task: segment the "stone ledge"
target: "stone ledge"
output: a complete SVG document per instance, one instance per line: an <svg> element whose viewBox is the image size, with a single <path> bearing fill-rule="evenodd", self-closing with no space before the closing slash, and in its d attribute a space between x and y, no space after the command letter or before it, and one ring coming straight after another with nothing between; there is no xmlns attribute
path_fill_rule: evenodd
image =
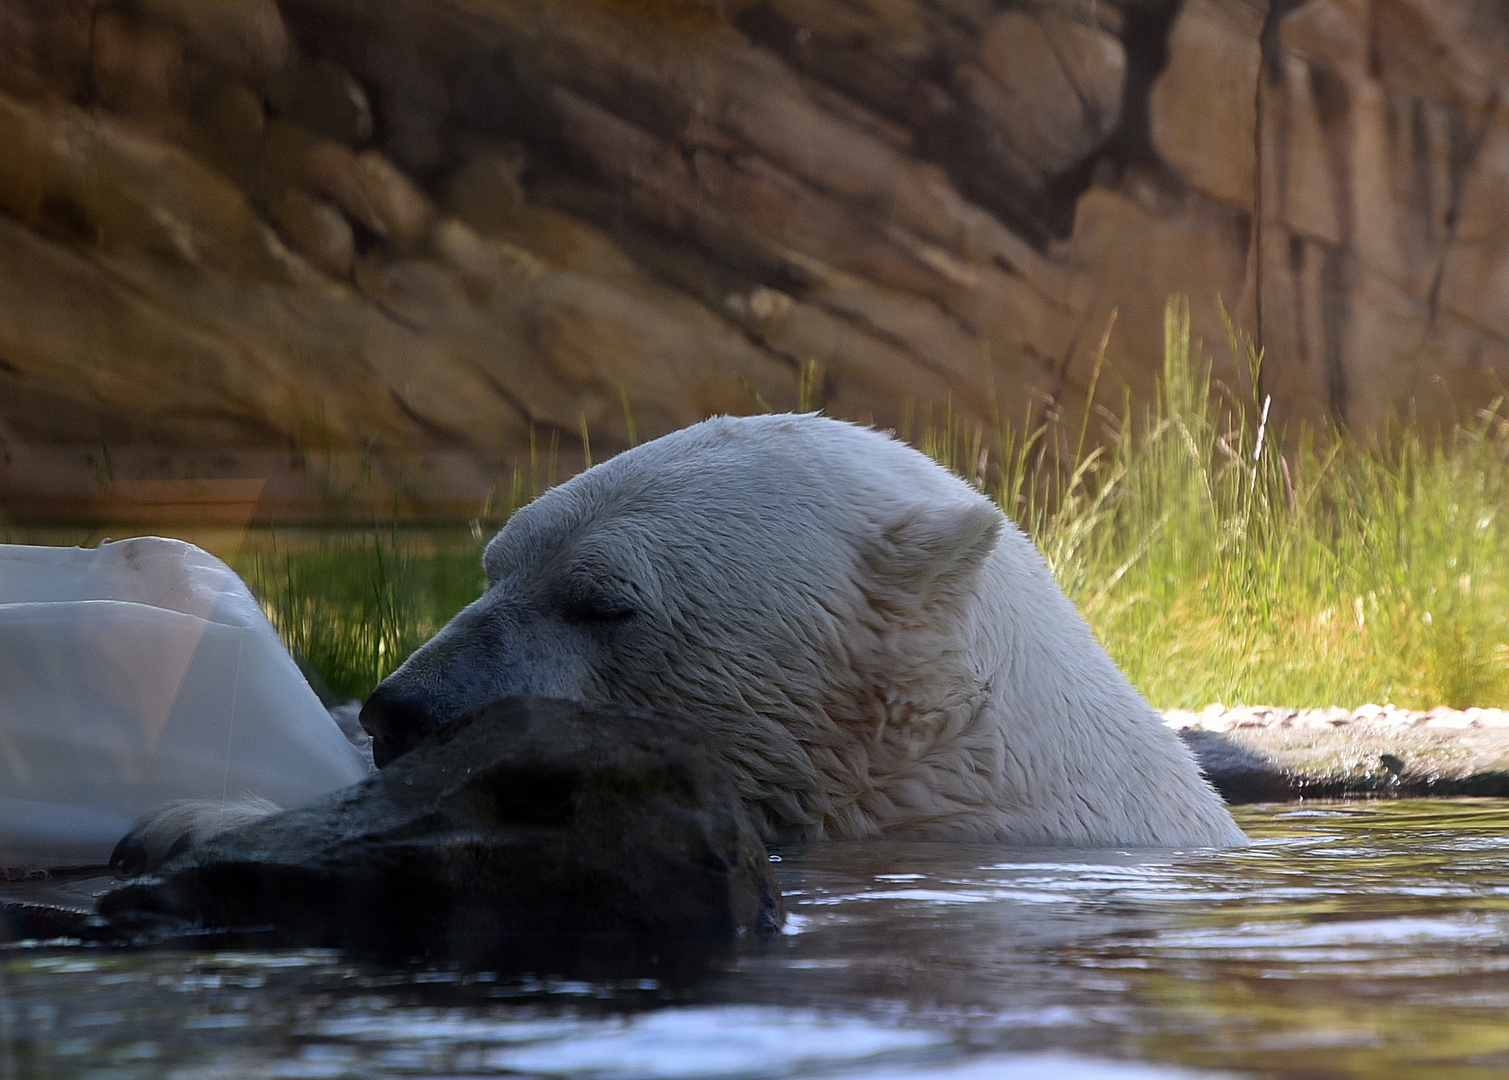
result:
<svg viewBox="0 0 1509 1080"><path fill-rule="evenodd" d="M1509 796L1509 710L1437 708L1424 713L1371 704L1352 710L1338 708L1305 710L1265 707L1226 708L1217 703L1200 712L1172 710L1165 714L1165 724L1176 730L1195 753L1210 780L1229 802L1241 803L1355 795L1400 796Z"/></svg>

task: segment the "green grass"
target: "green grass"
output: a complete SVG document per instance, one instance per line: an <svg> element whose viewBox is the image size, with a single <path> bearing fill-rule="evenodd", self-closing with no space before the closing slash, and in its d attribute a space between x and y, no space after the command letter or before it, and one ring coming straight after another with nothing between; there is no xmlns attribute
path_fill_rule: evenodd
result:
<svg viewBox="0 0 1509 1080"><path fill-rule="evenodd" d="M1403 426L1368 445L1342 431L1279 433L1262 424L1262 402L1211 393L1209 364L1191 344L1186 306L1172 302L1167 312L1165 372L1155 401L1141 410L1129 403L1109 440L1088 438L1092 417L1023 435L1003 423L990 432L964 426L952 413L923 417L915 443L995 496L1037 541L1054 573L1118 663L1151 701L1161 707L1201 707L1213 701L1310 707L1390 702L1405 707L1509 705L1509 424L1495 414L1434 438ZM495 523L445 534L374 528L287 537L236 559L286 641L330 698L360 697L483 588L478 555ZM515 475L509 507L550 485L533 460L527 474ZM1234 332L1230 342L1256 385L1258 358Z"/></svg>
<svg viewBox="0 0 1509 1080"><path fill-rule="evenodd" d="M994 492L1036 539L1057 578L1133 682L1159 707L1201 707L1213 701L1310 707L1391 702L1404 708L1509 706L1509 426L1497 413L1435 437L1407 427L1396 427L1368 445L1343 431L1297 432L1284 439L1261 423L1262 403L1211 396L1210 365L1191 348L1187 306L1171 302L1167 312L1165 369L1156 400L1141 414L1128 405L1118 434L1102 449L1049 452L1050 464L1034 472L1020 464L1046 445L1047 434L1019 442L1007 431L999 442L1007 464ZM1234 332L1230 342L1257 382L1258 357Z"/></svg>
<svg viewBox="0 0 1509 1080"><path fill-rule="evenodd" d="M480 596L485 582L479 561L484 541L470 530L409 530L393 527L275 533L270 544L250 546L232 559L233 566L252 587L284 641L327 704L366 697L374 686L468 603Z"/></svg>
<svg viewBox="0 0 1509 1080"><path fill-rule="evenodd" d="M535 447L533 433L528 464L514 469L508 481L485 500L474 520L457 527L405 527L394 521L347 528L275 529L243 546L228 560L255 593L279 634L322 699L329 705L362 698L466 605L480 596L486 583L480 560L486 544L512 511L556 483L559 465L554 435L547 447Z"/></svg>

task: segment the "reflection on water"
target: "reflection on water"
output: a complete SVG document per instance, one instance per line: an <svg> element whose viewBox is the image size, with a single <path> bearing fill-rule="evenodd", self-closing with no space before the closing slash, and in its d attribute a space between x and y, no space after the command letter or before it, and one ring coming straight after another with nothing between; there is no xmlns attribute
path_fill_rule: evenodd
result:
<svg viewBox="0 0 1509 1080"><path fill-rule="evenodd" d="M643 1078L834 1076L893 1080L1019 1078L1135 1080L1152 1077L1500 1077L1509 1074L1509 801L1464 801L1246 807L1238 813L1255 844L1238 852L1150 854L1014 851L979 845L833 844L787 855L780 868L792 922L776 941L750 944L695 985L580 983L370 964L326 953L109 953L82 949L0 950L0 1077L323 1077L508 1075Z"/></svg>

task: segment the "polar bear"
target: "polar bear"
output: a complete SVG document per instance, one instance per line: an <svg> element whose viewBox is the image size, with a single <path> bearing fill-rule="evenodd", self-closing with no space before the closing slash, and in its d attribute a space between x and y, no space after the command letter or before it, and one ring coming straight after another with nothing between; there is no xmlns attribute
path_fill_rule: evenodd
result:
<svg viewBox="0 0 1509 1080"><path fill-rule="evenodd" d="M486 591L380 685L360 713L380 765L409 750L425 735L496 698L521 694L671 709L700 719L768 838L813 840L888 837L1082 847L1232 846L1245 838L1183 744L1121 674L1054 581L1036 548L996 505L926 456L881 432L814 414L714 418L629 450L572 478L516 512L485 550Z"/></svg>

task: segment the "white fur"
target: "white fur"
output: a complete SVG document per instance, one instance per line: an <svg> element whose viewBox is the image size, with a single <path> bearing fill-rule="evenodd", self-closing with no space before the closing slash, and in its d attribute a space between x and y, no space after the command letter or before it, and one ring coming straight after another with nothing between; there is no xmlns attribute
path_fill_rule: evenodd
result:
<svg viewBox="0 0 1509 1080"><path fill-rule="evenodd" d="M154 871L178 855L199 846L215 835L254 822L279 811L281 807L269 800L253 795L245 795L235 800L175 800L159 805L138 818L127 835L118 843L110 859L111 870L121 877Z"/></svg>
<svg viewBox="0 0 1509 1080"><path fill-rule="evenodd" d="M713 419L626 452L556 488L517 513L487 548L488 591L397 671L373 699L419 706L438 725L500 696L523 693L670 708L702 720L769 835L846 839L882 836L1081 846L1200 846L1241 844L1245 840L1185 746L1119 672L1054 582L1034 545L989 501L916 450L875 431L810 414Z"/></svg>

